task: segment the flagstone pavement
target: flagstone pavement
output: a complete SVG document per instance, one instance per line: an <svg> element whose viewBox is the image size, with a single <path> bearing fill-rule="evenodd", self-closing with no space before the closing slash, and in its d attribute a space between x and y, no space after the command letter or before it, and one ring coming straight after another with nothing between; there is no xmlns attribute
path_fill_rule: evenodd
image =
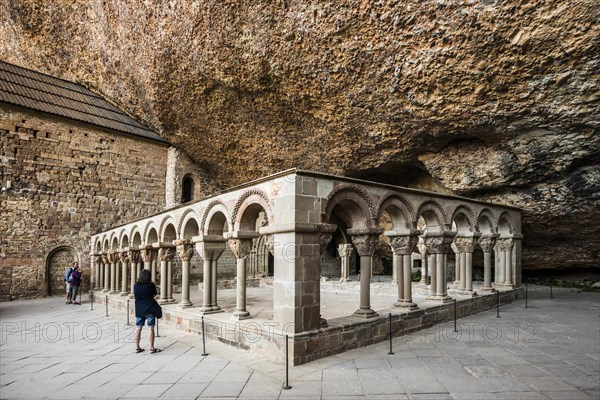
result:
<svg viewBox="0 0 600 400"><path fill-rule="evenodd" d="M85 297L83 305L66 305L61 297L0 303L0 399L319 399L600 399L600 294L554 288L552 300L548 287L530 287L528 305L521 301L501 307L499 319L495 309L458 320L456 334L452 322L391 340L394 354L389 354L389 341L289 368L289 390L284 390L285 365L264 360L239 349L211 340L206 343L207 356L203 356L202 338L160 324L156 344L163 352L150 355L144 327L142 344L147 350L135 355L131 326L127 325L125 313L110 310L108 318L102 306L95 304L93 311Z"/></svg>

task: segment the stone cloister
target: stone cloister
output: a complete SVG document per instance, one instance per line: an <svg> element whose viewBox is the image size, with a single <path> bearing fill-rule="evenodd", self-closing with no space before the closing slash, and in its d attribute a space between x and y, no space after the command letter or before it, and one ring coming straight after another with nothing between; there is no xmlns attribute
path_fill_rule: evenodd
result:
<svg viewBox="0 0 600 400"><path fill-rule="evenodd" d="M290 353L295 364L385 339L385 331L379 321L390 312L399 331L429 325L440 316L427 316L427 307L438 310L453 299L448 294L448 253L455 252L455 285L460 297L473 300L496 297L484 295L497 290L518 295L521 279L521 212L516 208L445 195L293 169L263 178L198 201L193 202L93 235L91 239L92 265L94 288L117 298L132 297L133 287L141 268L149 269L159 289L159 301L180 319L187 319L188 329L193 330L202 316L207 317L219 314L223 321L239 321L253 318L246 305L247 259L257 238L262 238L273 257L272 297L273 317L269 323L275 332L288 334L293 342ZM342 283L350 280L349 261L354 250L359 260L359 305L352 315L340 315L340 322L321 318L321 261L323 253L335 232L348 241L337 245ZM372 265L377 245L382 239L388 242L393 254L393 285L398 297L383 314L371 306ZM219 260L228 245L236 259L236 309L225 311L220 307L219 284ZM195 256L203 262L202 303L193 305L190 296L190 263ZM413 301L412 258L416 254L422 258L422 285L427 288L426 305ZM478 246L483 252L483 284L478 295L473 288L473 253ZM181 267L181 290L179 303L173 298L173 279L175 260ZM263 343L261 353L279 352L282 345L274 345L270 351ZM371 332L357 337L348 332L354 329ZM384 213L389 221L385 229L381 227ZM490 306L491 300L476 306L480 309Z"/></svg>

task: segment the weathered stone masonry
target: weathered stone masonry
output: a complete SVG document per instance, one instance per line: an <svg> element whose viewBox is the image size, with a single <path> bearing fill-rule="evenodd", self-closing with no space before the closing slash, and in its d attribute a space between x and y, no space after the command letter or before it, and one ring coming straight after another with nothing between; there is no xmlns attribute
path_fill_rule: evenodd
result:
<svg viewBox="0 0 600 400"><path fill-rule="evenodd" d="M177 153L177 159L169 158L169 145L19 108L3 105L0 109L0 140L2 144L0 179L4 189L0 194L0 232L0 301L62 293L62 274L66 263L78 260L83 267L84 276L89 277L89 238L93 233L164 209L166 205L166 188L170 186L173 193L181 193L180 181L166 182L167 164L187 159L184 154ZM209 179L187 160L184 167L198 177L202 193L207 194L215 190Z"/></svg>

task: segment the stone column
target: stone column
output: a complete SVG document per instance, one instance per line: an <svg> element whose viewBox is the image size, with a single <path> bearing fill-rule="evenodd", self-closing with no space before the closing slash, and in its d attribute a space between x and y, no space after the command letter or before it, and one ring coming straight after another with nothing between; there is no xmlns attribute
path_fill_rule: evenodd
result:
<svg viewBox="0 0 600 400"><path fill-rule="evenodd" d="M475 232L476 233L463 234L454 238L454 243L460 255L461 265L461 270L460 289L464 295L468 295L472 296L477 294L473 290L472 255L476 244L480 234Z"/></svg>
<svg viewBox="0 0 600 400"><path fill-rule="evenodd" d="M428 255L427 248L421 240L417 245L418 250L421 255L421 279L419 283L426 285L429 283L428 275Z"/></svg>
<svg viewBox="0 0 600 400"><path fill-rule="evenodd" d="M158 262L159 258L155 255L153 255L150 263L151 281L155 282L157 280Z"/></svg>
<svg viewBox="0 0 600 400"><path fill-rule="evenodd" d="M201 254L203 261L203 303L200 309L201 314L205 314L222 312L221 308L218 304L217 297L217 262L219 258L225 250L225 239L219 235L201 235L193 238L198 253Z"/></svg>
<svg viewBox="0 0 600 400"><path fill-rule="evenodd" d="M193 306L192 302L190 300L190 262L194 252L194 249L191 243L187 240L178 240L173 242L177 247L177 252L179 256L182 261L182 279L181 300L179 304L179 308L189 308Z"/></svg>
<svg viewBox="0 0 600 400"><path fill-rule="evenodd" d="M451 249L454 251L455 255L455 267L454 284L459 286L460 288L461 269L460 256L459 250L457 248L455 243L453 242L451 245Z"/></svg>
<svg viewBox="0 0 600 400"><path fill-rule="evenodd" d="M512 239L513 237L513 284L517 287L522 287L522 266L521 262L522 250L521 246L523 237L523 235L519 234L513 234Z"/></svg>
<svg viewBox="0 0 600 400"><path fill-rule="evenodd" d="M109 273L110 263L108 254L103 254L102 256L103 268L103 275L104 281L103 289L102 291L107 294L110 290L110 283L109 279L110 275Z"/></svg>
<svg viewBox="0 0 600 400"><path fill-rule="evenodd" d="M159 304L169 303L170 301L168 290L168 286L172 283L168 281L168 264L174 256L173 248L164 247L160 247L158 251L158 257L160 260L160 293Z"/></svg>
<svg viewBox="0 0 600 400"><path fill-rule="evenodd" d="M484 254L484 274L482 291L491 292L495 291L491 283L492 269L492 251L494 247L498 234L486 234L479 237L478 244L481 248Z"/></svg>
<svg viewBox="0 0 600 400"><path fill-rule="evenodd" d="M173 262L174 254L173 252L173 256L167 259L167 294L168 302L175 302L175 298L174 300L172 293L173 287Z"/></svg>
<svg viewBox="0 0 600 400"><path fill-rule="evenodd" d="M94 287L94 290L98 290L102 289L103 283L102 268L103 270L102 256L99 255L95 257L95 268L96 270L95 275L96 279Z"/></svg>
<svg viewBox="0 0 600 400"><path fill-rule="evenodd" d="M250 314L246 309L246 258L252 248L252 239L246 239L234 238L229 240L229 245L237 261L237 273L236 308L233 314L233 318L238 320L250 318Z"/></svg>
<svg viewBox="0 0 600 400"><path fill-rule="evenodd" d="M493 249L494 251L495 261L494 265L495 271L495 276L494 285L497 287L501 286L504 282L504 267L503 252L500 248L501 246L497 239Z"/></svg>
<svg viewBox="0 0 600 400"><path fill-rule="evenodd" d="M120 253L120 259L122 263L121 289L120 295L123 296L127 296L129 293L127 289L127 264L128 266L130 260L129 255L130 257L130 253L129 251L125 251Z"/></svg>
<svg viewBox="0 0 600 400"><path fill-rule="evenodd" d="M502 265L499 267L502 268L504 281L499 283L502 286L508 288L513 288L513 259L512 255L513 241L511 237L507 237L497 239L497 245L500 250L501 254Z"/></svg>
<svg viewBox="0 0 600 400"><path fill-rule="evenodd" d="M403 235L396 232L386 232L385 235L389 238L391 247L393 251L394 263L398 265L398 300L393 306L413 309L418 307L412 300L412 285L411 274L412 270L411 259L411 255L415 249L419 240L419 236L423 232L419 230L412 230Z"/></svg>
<svg viewBox="0 0 600 400"><path fill-rule="evenodd" d="M349 274L349 268L350 258L353 252L353 248L351 244L340 244L338 247L338 251L340 256L341 264L341 275L340 282L346 282L351 281Z"/></svg>
<svg viewBox="0 0 600 400"><path fill-rule="evenodd" d="M363 318L371 318L379 316L375 311L371 309L370 300L370 285L372 266L372 261L376 246L379 240L379 236L382 232L382 228L359 228L355 229L348 229L347 232L350 236L360 258L360 304L359 308L353 315Z"/></svg>
<svg viewBox="0 0 600 400"><path fill-rule="evenodd" d="M129 253L129 258L131 263L130 266L130 279L131 277L130 287L129 298L134 298L134 286L136 282L137 278L136 271L137 273L137 268L140 258L140 252L138 251L130 250Z"/></svg>
<svg viewBox="0 0 600 400"><path fill-rule="evenodd" d="M430 296L426 299L435 301L448 302L452 300L447 294L446 261L446 253L450 250L450 246L457 232L451 231L445 231L441 232L426 232L423 237L428 250L431 254L435 256L435 270L432 265L432 282L430 292ZM435 286L434 283L434 277L435 279Z"/></svg>
<svg viewBox="0 0 600 400"><path fill-rule="evenodd" d="M109 294L114 294L118 293L116 283L116 278L117 280L116 273L116 264L118 259L116 251L111 253L109 253L110 269L110 290Z"/></svg>

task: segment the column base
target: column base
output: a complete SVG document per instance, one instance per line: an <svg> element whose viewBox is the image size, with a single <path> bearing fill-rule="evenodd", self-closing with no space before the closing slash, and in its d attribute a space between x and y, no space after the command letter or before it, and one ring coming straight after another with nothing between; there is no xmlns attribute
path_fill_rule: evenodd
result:
<svg viewBox="0 0 600 400"><path fill-rule="evenodd" d="M431 295L425 298L429 301L434 301L444 303L448 303L453 301L454 300L450 297L446 295Z"/></svg>
<svg viewBox="0 0 600 400"><path fill-rule="evenodd" d="M465 290L460 293L460 295L472 298L478 296L477 292L473 291L469 291Z"/></svg>
<svg viewBox="0 0 600 400"><path fill-rule="evenodd" d="M349 282L352 280L349 278L341 278L339 281L340 283Z"/></svg>
<svg viewBox="0 0 600 400"><path fill-rule="evenodd" d="M100 292L104 293L108 293L111 291L108 289L102 289L102 291Z"/></svg>
<svg viewBox="0 0 600 400"><path fill-rule="evenodd" d="M121 293L116 290L111 290L107 293L110 294L118 294Z"/></svg>
<svg viewBox="0 0 600 400"><path fill-rule="evenodd" d="M212 314L224 312L224 311L220 309L218 310L214 310L211 308L201 308L200 311L200 315L203 315Z"/></svg>
<svg viewBox="0 0 600 400"><path fill-rule="evenodd" d="M211 310L214 312L222 312L222 310L220 306L216 305L215 305L211 307Z"/></svg>
<svg viewBox="0 0 600 400"><path fill-rule="evenodd" d="M407 301L403 300L395 303L392 305L395 307L410 309L417 309L418 307L419 306L415 303L411 301Z"/></svg>
<svg viewBox="0 0 600 400"><path fill-rule="evenodd" d="M456 280L452 283L455 285L459 285L460 284L460 280Z"/></svg>
<svg viewBox="0 0 600 400"><path fill-rule="evenodd" d="M483 292L494 292L497 290L490 286L483 286L480 290Z"/></svg>
<svg viewBox="0 0 600 400"><path fill-rule="evenodd" d="M380 315L370 308L368 309L359 309L354 312L353 316L354 316L365 319L375 318L379 316Z"/></svg>
<svg viewBox="0 0 600 400"><path fill-rule="evenodd" d="M397 280L393 280L390 282L394 285L397 285L398 283L398 281Z"/></svg>
<svg viewBox="0 0 600 400"><path fill-rule="evenodd" d="M191 308L193 307L193 304L189 301L182 301L178 304L178 308L182 309Z"/></svg>
<svg viewBox="0 0 600 400"><path fill-rule="evenodd" d="M232 319L236 320L240 320L252 318L249 312L244 310L237 310L233 312Z"/></svg>
<svg viewBox="0 0 600 400"><path fill-rule="evenodd" d="M135 297L133 293L130 293L128 296L129 299L134 299Z"/></svg>
<svg viewBox="0 0 600 400"><path fill-rule="evenodd" d="M158 302L158 304L168 304L170 302L169 299L160 299L156 302Z"/></svg>
<svg viewBox="0 0 600 400"><path fill-rule="evenodd" d="M121 296L128 296L129 294L129 292L123 292L123 291L118 294Z"/></svg>

